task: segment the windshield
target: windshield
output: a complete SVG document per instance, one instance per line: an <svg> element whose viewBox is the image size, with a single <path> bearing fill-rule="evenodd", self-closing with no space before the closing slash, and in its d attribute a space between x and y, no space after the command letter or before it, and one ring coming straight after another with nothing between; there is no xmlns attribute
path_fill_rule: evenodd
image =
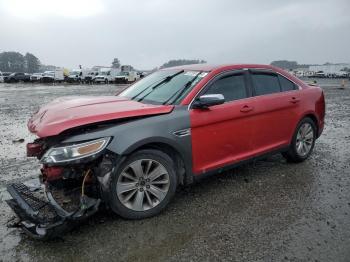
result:
<svg viewBox="0 0 350 262"><path fill-rule="evenodd" d="M144 78L133 85L129 88L122 92L119 96L126 97L133 100L147 103L156 104L162 104L166 103L173 104L179 104L182 100L188 93L201 79L207 75L207 72L191 71L167 70L161 70L163 71L158 71ZM181 89L185 89L183 93ZM190 84L187 86L188 82ZM180 96L176 95L179 94Z"/></svg>
<svg viewBox="0 0 350 262"><path fill-rule="evenodd" d="M80 73L80 71L72 71L71 70L70 75L79 75Z"/></svg>

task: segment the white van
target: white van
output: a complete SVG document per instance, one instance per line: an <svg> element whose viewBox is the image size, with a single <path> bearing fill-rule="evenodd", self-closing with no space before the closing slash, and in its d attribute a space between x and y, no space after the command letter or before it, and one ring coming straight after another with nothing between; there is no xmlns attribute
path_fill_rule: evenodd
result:
<svg viewBox="0 0 350 262"><path fill-rule="evenodd" d="M64 74L63 70L64 69L58 68L53 71L45 71L42 76L41 81L41 82L45 83L50 82L60 82L64 81Z"/></svg>
<svg viewBox="0 0 350 262"><path fill-rule="evenodd" d="M86 74L87 76L88 71L84 69L73 69L73 70L69 72L69 76L67 78L67 82L73 83L75 82L79 82L79 83L84 81Z"/></svg>
<svg viewBox="0 0 350 262"><path fill-rule="evenodd" d="M98 74L94 79L94 82L97 83L112 83L114 82L117 75L119 74L120 70L115 68L101 68Z"/></svg>
<svg viewBox="0 0 350 262"><path fill-rule="evenodd" d="M85 76L84 79L84 83L93 83L96 76L98 75L99 71L91 70L89 70Z"/></svg>
<svg viewBox="0 0 350 262"><path fill-rule="evenodd" d="M134 82L140 78L140 75L135 71L122 71L117 77L116 75L115 82L118 83L129 83Z"/></svg>

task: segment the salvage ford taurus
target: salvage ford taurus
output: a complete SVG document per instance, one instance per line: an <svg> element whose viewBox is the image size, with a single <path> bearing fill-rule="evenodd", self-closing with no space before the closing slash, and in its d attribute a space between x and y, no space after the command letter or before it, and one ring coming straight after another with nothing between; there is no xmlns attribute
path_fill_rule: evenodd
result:
<svg viewBox="0 0 350 262"><path fill-rule="evenodd" d="M24 182L9 185L8 190L12 197L8 202L20 219L22 228L31 236L37 238L50 238L62 233L80 221L92 215L103 205L122 217L129 219L140 219L156 215L165 208L174 196L177 186L190 184L204 175L213 174L268 154L280 152L290 162L301 162L307 159L312 152L317 138L321 135L324 126L325 106L323 91L317 86L309 85L280 69L272 66L250 64L217 66L193 65L160 70L134 84L116 96L90 97L68 97L60 98L43 107L34 114L28 123L28 129L38 137L34 142L27 144L27 155L38 158L42 164L40 180L45 191L45 199Z"/></svg>

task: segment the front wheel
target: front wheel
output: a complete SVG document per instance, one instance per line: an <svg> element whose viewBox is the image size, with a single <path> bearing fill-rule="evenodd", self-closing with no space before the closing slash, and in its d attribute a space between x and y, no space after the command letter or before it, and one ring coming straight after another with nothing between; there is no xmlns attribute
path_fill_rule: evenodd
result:
<svg viewBox="0 0 350 262"><path fill-rule="evenodd" d="M140 219L153 216L161 212L167 205L175 194L177 183L176 174L173 162L169 156L161 151L157 150L142 150L133 154L124 161L119 167L117 171L112 174L112 179L110 185L110 205L113 211L123 217L129 219Z"/></svg>
<svg viewBox="0 0 350 262"><path fill-rule="evenodd" d="M311 118L307 117L300 121L293 136L291 144L288 151L281 154L290 162L294 162L297 163L306 160L311 154L313 150L315 144L316 136L316 126L314 122Z"/></svg>

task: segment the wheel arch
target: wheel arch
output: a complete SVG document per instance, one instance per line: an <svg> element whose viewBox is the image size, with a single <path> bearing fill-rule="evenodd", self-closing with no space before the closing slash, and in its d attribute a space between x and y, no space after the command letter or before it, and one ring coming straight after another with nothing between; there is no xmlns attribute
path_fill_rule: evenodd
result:
<svg viewBox="0 0 350 262"><path fill-rule="evenodd" d="M303 119L308 117L309 118L313 121L316 127L316 134L318 139L319 135L319 121L316 114L313 112L309 112L305 114L304 114L302 118L300 119L298 123Z"/></svg>
<svg viewBox="0 0 350 262"><path fill-rule="evenodd" d="M191 164L184 156L183 150L169 139L158 137L160 138L152 138L143 140L138 142L126 149L123 153L123 155L130 155L137 151L147 149L155 149L167 154L170 158L174 160L176 174L178 178L178 183L182 185L189 184L193 182L193 177Z"/></svg>
<svg viewBox="0 0 350 262"><path fill-rule="evenodd" d="M299 124L303 119L308 117L309 118L313 121L316 127L316 129L317 139L319 136L319 121L316 114L315 113L310 111L311 112L306 112L306 113L302 115L296 123L294 127L294 130L289 140L289 144L293 143L292 142L293 137Z"/></svg>

